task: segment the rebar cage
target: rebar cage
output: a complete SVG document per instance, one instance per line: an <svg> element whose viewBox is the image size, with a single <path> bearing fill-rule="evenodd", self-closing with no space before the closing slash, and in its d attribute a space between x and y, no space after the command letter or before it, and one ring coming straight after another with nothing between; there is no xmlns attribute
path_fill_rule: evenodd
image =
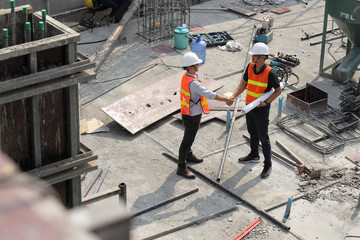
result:
<svg viewBox="0 0 360 240"><path fill-rule="evenodd" d="M143 0L138 10L138 34L147 40L147 41L152 42L163 39L168 38L174 35L174 29L183 25L184 24L190 25L190 10L191 0Z"/></svg>

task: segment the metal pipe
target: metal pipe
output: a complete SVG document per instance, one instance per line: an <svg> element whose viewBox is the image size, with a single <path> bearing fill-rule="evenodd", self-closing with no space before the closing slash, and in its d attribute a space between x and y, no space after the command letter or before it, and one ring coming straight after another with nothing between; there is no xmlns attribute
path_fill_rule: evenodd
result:
<svg viewBox="0 0 360 240"><path fill-rule="evenodd" d="M144 240L149 240L158 238L166 235L177 231L182 229L186 228L195 224L199 224L200 223L211 219L224 214L234 211L238 208L235 207L231 207L231 208L215 213L203 218L198 219L193 221L174 228L168 230L154 235L143 239Z"/></svg>
<svg viewBox="0 0 360 240"><path fill-rule="evenodd" d="M219 182L221 178L221 176L225 161L229 144L230 141L233 128L236 119L236 115L240 97L238 96L235 101L234 109L230 126L227 136L221 162L218 173L217 180ZM246 57L243 70L244 68L245 70L248 62L249 56L248 51L249 53L252 44L254 32L255 32L256 26L253 27L255 28L253 28L250 40ZM241 83L243 76L243 72L241 72L240 83Z"/></svg>
<svg viewBox="0 0 360 240"><path fill-rule="evenodd" d="M82 198L86 197L89 191L96 181L100 175L102 171L102 169L98 169L98 170L93 178L90 182L88 186L85 189L82 195Z"/></svg>
<svg viewBox="0 0 360 240"><path fill-rule="evenodd" d="M51 17L56 18L56 17L60 17L66 15L71 14L82 11L82 10L86 10L88 8L86 7L83 7L79 8L67 11L64 12L51 15ZM50 15L49 12L48 15Z"/></svg>
<svg viewBox="0 0 360 240"><path fill-rule="evenodd" d="M287 158L276 152L272 150L271 151L272 155L273 155L280 160L281 160L286 163L290 165L291 166L295 167L296 165L295 163ZM250 138L248 136L244 135L243 134L243 138L247 140L250 144ZM260 142L259 147L261 149L262 149L262 145Z"/></svg>
<svg viewBox="0 0 360 240"><path fill-rule="evenodd" d="M338 36L326 39L325 42L327 42L331 41L345 37L346 37L345 35L341 35L339 36ZM324 42L322 41L318 41L316 42L310 43L310 47L311 46L317 45Z"/></svg>
<svg viewBox="0 0 360 240"><path fill-rule="evenodd" d="M323 27L322 41L321 50L320 60L319 69L319 74L323 74L324 72L324 63L325 47L325 43L327 27L328 15L328 1L325 1L325 5Z"/></svg>
<svg viewBox="0 0 360 240"><path fill-rule="evenodd" d="M124 183L120 183L119 186L119 200L124 202L126 206L127 197L126 184Z"/></svg>
<svg viewBox="0 0 360 240"><path fill-rule="evenodd" d="M93 190L92 194L94 194L98 192L103 182L108 171L108 168L105 168L103 171L101 176L96 185L94 190Z"/></svg>
<svg viewBox="0 0 360 240"><path fill-rule="evenodd" d="M50 0L46 0L46 8L49 15L50 15Z"/></svg>
<svg viewBox="0 0 360 240"><path fill-rule="evenodd" d="M259 214L260 215L266 218L283 229L283 230L288 231L291 229L287 226L280 221L279 221L264 211L259 209L255 206L241 197L224 187L217 182L212 180L212 179L199 172L190 166L186 167L192 172L198 176L211 183L211 185L212 185L225 192L234 198L238 200L243 204ZM167 153L163 153L163 155L167 157L175 163L177 164L178 161L176 157L172 155Z"/></svg>
<svg viewBox="0 0 360 240"><path fill-rule="evenodd" d="M280 142L277 140L276 139L276 144L278 145L281 150L282 150L287 154L298 164L302 164L302 163L298 157L296 156L289 150Z"/></svg>
<svg viewBox="0 0 360 240"><path fill-rule="evenodd" d="M11 12L10 17L11 15L11 26L12 40L12 44L13 46L16 45L16 23L15 6L15 2L14 0L10 0Z"/></svg>
<svg viewBox="0 0 360 240"><path fill-rule="evenodd" d="M199 189L197 188L195 189L190 191L172 198L169 199L159 203L153 206L139 211L131 215L131 218L133 218L150 211L154 209L158 208L172 202L185 197L192 194L196 192L198 192Z"/></svg>

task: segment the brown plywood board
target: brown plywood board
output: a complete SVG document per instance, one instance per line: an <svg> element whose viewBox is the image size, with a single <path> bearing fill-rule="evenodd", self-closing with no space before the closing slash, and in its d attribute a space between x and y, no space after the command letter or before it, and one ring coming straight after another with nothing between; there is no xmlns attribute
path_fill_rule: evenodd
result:
<svg viewBox="0 0 360 240"><path fill-rule="evenodd" d="M184 71L164 79L152 85L138 91L132 94L122 98L106 107L102 108L103 111L131 133L134 134L166 116L180 109L180 96L179 96L181 81ZM201 73L198 73L200 79L205 87L212 91L214 91L224 86L221 83Z"/></svg>
<svg viewBox="0 0 360 240"><path fill-rule="evenodd" d="M249 11L247 10L238 6L230 5L232 4L228 4L223 6L226 8L230 11L241 14L242 15L249 17L255 15L256 13L257 12Z"/></svg>
<svg viewBox="0 0 360 240"><path fill-rule="evenodd" d="M360 152L356 152L358 153L349 154L351 155L346 155L345 157L354 163L360 166Z"/></svg>
<svg viewBox="0 0 360 240"><path fill-rule="evenodd" d="M270 11L274 13L280 14L292 11L288 8L286 7L280 7L282 8L277 8Z"/></svg>

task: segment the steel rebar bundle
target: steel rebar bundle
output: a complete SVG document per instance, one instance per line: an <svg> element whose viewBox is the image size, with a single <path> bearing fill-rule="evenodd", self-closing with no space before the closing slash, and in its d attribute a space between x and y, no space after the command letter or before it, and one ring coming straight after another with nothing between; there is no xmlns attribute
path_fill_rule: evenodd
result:
<svg viewBox="0 0 360 240"><path fill-rule="evenodd" d="M190 0L142 0L138 13L138 18L142 17L143 18L138 20L138 34L143 37L147 40L151 42L166 38L173 36L175 27L181 27L183 23L184 24L190 25Z"/></svg>
<svg viewBox="0 0 360 240"><path fill-rule="evenodd" d="M331 153L343 147L344 147L345 143L344 139L331 132L331 130L326 126L320 123L315 117L311 117L307 119L299 114L293 114L280 119L274 124L279 127L285 132L296 139L300 141L310 148L321 154L326 155ZM305 124L315 129L323 134L323 135L315 139L310 139L311 135L315 136L317 133L311 131L311 129L306 129L307 127ZM298 130L302 130L306 134L301 134Z"/></svg>

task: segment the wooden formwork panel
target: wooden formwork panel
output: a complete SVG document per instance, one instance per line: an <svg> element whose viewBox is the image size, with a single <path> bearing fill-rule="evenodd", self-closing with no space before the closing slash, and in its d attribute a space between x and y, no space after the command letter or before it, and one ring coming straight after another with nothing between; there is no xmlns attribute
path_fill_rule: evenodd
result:
<svg viewBox="0 0 360 240"><path fill-rule="evenodd" d="M40 121L41 150L42 162L42 166L70 157L68 150L68 130L66 122L67 122L67 116L66 105L67 101L64 96L64 89L60 89L55 91L49 92L41 95L39 103Z"/></svg>
<svg viewBox="0 0 360 240"><path fill-rule="evenodd" d="M143 129L151 124L180 109L180 90L181 80L184 73L182 72L172 76L171 76L121 99L106 107L102 108L103 111L126 129L133 134ZM203 74L199 73L199 78L204 86L210 90L213 91L222 87L223 85L219 82Z"/></svg>
<svg viewBox="0 0 360 240"><path fill-rule="evenodd" d="M30 115L30 107L28 99L24 99L1 105L0 105L1 141L1 145L0 147L1 151L5 153L14 160L22 171L26 171L32 168L33 166L31 159L32 158L31 143Z"/></svg>

